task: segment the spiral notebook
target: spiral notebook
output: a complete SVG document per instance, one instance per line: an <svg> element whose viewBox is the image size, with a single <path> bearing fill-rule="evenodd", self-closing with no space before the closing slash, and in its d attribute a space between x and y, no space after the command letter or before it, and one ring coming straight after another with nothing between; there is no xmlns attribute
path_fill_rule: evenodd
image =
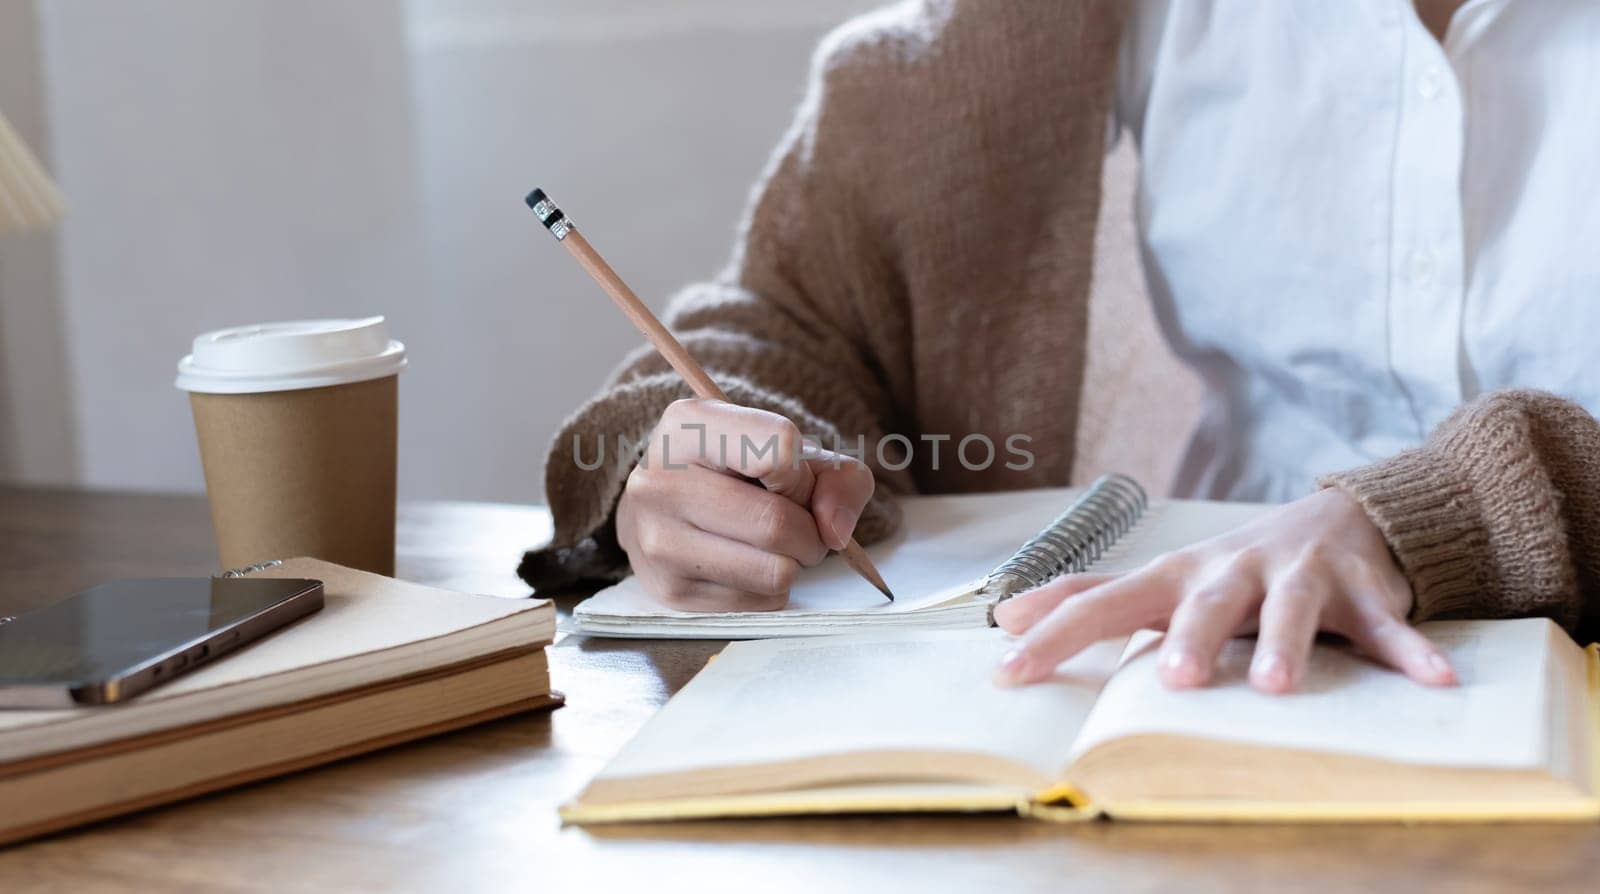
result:
<svg viewBox="0 0 1600 894"><path fill-rule="evenodd" d="M575 632L606 637L739 639L815 635L893 629L970 629L987 625L994 602L1068 572L1128 570L1165 552L1225 532L1265 512L1265 505L1192 501L1149 501L1139 484L1125 475L1108 475L1086 489L1048 489L969 495L902 497L903 523L896 536L867 550L899 598L890 604L836 557L802 573L792 589L788 607L774 612L683 612L659 605L633 577L599 592L573 609L571 627Z"/></svg>

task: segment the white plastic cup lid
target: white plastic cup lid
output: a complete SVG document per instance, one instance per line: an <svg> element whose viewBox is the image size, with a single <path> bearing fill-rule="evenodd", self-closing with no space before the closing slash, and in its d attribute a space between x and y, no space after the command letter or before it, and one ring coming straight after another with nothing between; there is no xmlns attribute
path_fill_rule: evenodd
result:
<svg viewBox="0 0 1600 894"><path fill-rule="evenodd" d="M193 340L193 352L179 361L176 387L189 392L236 394L317 388L370 380L396 374L407 365L403 343L390 339L384 316L366 318L294 321L242 326L206 333Z"/></svg>

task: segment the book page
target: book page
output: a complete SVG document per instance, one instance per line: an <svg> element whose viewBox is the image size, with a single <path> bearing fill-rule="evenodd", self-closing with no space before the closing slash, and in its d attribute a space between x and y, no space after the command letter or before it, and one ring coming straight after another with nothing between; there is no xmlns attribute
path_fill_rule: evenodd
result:
<svg viewBox="0 0 1600 894"><path fill-rule="evenodd" d="M1579 789L1600 796L1600 779L1595 778L1600 765L1600 706L1590 702L1600 694L1591 690L1589 657L1585 649L1572 640L1561 628L1551 623L1546 629L1551 653L1547 665L1547 684L1550 695L1550 765Z"/></svg>
<svg viewBox="0 0 1600 894"><path fill-rule="evenodd" d="M1547 683L1551 622L1538 618L1507 621L1433 622L1419 628L1447 653L1462 683L1456 687L1427 687L1352 654L1347 648L1318 644L1301 690L1285 695L1264 695L1251 689L1246 678L1254 640L1238 639L1227 644L1212 685L1196 690L1172 690L1160 683L1155 668L1159 635L1146 631L1130 640L1124 662L1088 719L1072 758L1114 739L1140 734L1165 734L1449 767L1541 768L1550 760L1550 689Z"/></svg>
<svg viewBox="0 0 1600 894"><path fill-rule="evenodd" d="M950 751L996 755L1027 765L1047 784L1064 761L1073 740L1122 651L1123 642L1103 642L1063 665L1053 681L1022 689L1002 689L991 682L992 669L1011 642L1001 631L986 628L969 631L926 631L742 642L731 645L666 705L600 774L600 780L684 772L699 768L772 763L869 751Z"/></svg>

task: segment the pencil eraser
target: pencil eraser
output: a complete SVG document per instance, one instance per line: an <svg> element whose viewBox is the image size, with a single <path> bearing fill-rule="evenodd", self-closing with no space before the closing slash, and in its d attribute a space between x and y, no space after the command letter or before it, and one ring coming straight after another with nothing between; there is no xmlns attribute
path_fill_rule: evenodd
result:
<svg viewBox="0 0 1600 894"><path fill-rule="evenodd" d="M525 198L527 204L546 227L554 230L555 226L562 220L564 216L561 210L548 197L542 189L536 188Z"/></svg>
<svg viewBox="0 0 1600 894"><path fill-rule="evenodd" d="M573 227L572 223L547 195L539 188L535 188L526 196L525 201L539 219L558 240L564 240Z"/></svg>

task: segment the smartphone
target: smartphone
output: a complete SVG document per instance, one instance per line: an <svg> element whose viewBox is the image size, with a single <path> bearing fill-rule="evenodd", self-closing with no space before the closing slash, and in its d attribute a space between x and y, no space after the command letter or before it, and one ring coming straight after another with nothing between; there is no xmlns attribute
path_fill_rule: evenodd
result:
<svg viewBox="0 0 1600 894"><path fill-rule="evenodd" d="M52 708L120 703L319 610L323 604L323 583L315 580L235 577L119 580L103 584L14 618L0 618L0 708Z"/></svg>

